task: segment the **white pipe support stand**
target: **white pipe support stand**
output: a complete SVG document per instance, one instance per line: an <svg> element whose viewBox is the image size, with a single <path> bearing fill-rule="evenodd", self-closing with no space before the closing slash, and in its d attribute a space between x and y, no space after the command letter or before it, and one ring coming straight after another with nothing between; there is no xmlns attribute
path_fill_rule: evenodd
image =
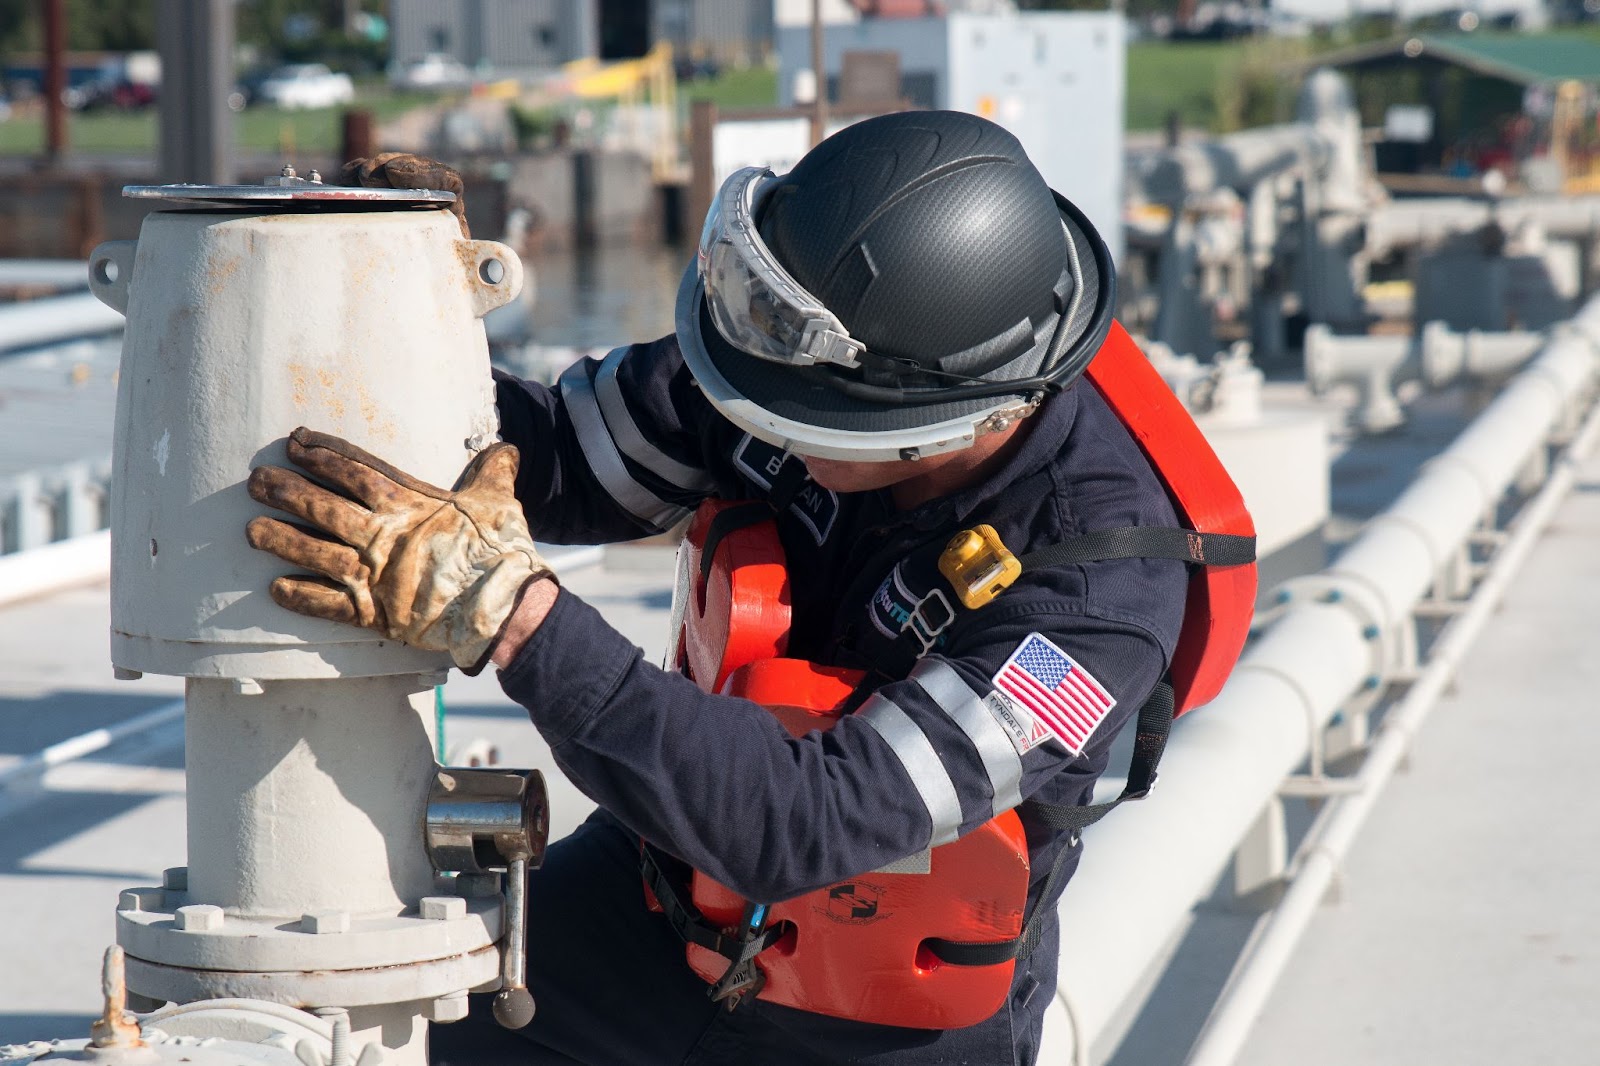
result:
<svg viewBox="0 0 1600 1066"><path fill-rule="evenodd" d="M1307 328L1304 341L1304 357L1307 380L1315 393L1324 394L1339 384L1353 384L1362 396L1357 422L1366 433L1379 433L1394 429L1403 423L1404 415L1394 390L1398 383L1417 379L1420 371L1413 338L1397 336L1336 335L1326 324L1316 323Z"/></svg>

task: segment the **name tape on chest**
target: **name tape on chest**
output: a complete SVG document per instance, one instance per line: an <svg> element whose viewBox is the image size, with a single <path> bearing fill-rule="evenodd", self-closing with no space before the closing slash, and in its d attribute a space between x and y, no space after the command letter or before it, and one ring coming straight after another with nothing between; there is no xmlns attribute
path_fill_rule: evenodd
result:
<svg viewBox="0 0 1600 1066"><path fill-rule="evenodd" d="M1049 738L1058 741L1074 755L1081 754L1091 735L1118 702L1082 665L1038 632L1028 634L991 680L996 689L987 703L991 712L1005 729L1021 755Z"/></svg>

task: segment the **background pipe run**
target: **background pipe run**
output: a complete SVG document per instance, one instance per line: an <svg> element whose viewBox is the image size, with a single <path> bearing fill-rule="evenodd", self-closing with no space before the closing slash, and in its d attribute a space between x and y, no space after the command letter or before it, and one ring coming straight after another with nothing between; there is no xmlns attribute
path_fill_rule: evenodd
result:
<svg viewBox="0 0 1600 1066"><path fill-rule="evenodd" d="M1334 799L1315 822L1281 903L1265 921L1214 1008L1186 1060L1188 1066L1229 1066L1236 1058L1299 941L1323 900L1347 853L1386 784L1402 762L1418 729L1440 698L1475 639L1504 596L1508 586L1576 480L1579 461L1592 452L1600 435L1600 407L1596 407L1560 464L1519 517L1515 532L1496 557L1490 572L1466 609L1439 638L1420 677L1386 718L1357 778L1354 794Z"/></svg>
<svg viewBox="0 0 1600 1066"><path fill-rule="evenodd" d="M1216 701L1176 723L1159 786L1150 801L1118 809L1086 839L1091 858L1069 885L1060 908L1062 953L1059 988L1072 1002L1078 1027L1071 1039L1089 1048L1103 1035L1195 905L1211 892L1219 875L1335 714L1380 686L1387 672L1409 668L1397 651L1414 632L1411 613L1431 586L1451 571L1452 561L1519 472L1570 419L1572 405L1590 389L1599 368L1600 299L1591 299L1566 331L1551 341L1466 431L1427 467L1395 505L1367 527L1330 570L1285 585L1283 614L1266 627ZM1048 1060L1065 1060L1072 1051L1046 1047Z"/></svg>
<svg viewBox="0 0 1600 1066"><path fill-rule="evenodd" d="M1494 381L1507 377L1528 362L1540 349L1547 334L1530 331L1489 332L1474 330L1458 333L1439 320L1426 323L1419 342L1413 337L1394 335L1340 335L1321 323L1310 326L1305 333L1304 356L1307 379L1314 392L1325 393L1340 385L1354 385L1362 396L1356 421L1365 432L1383 432L1401 425L1405 416L1395 392L1397 385L1419 379L1434 389L1464 378Z"/></svg>

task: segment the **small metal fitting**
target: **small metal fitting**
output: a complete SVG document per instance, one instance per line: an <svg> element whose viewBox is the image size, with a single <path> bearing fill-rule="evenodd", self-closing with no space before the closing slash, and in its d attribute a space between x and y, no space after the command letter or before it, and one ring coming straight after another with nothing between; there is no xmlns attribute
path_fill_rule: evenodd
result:
<svg viewBox="0 0 1600 1066"><path fill-rule="evenodd" d="M303 914L300 923L301 931L313 934L324 934L347 933L350 928L350 914L343 910L321 910Z"/></svg>
<svg viewBox="0 0 1600 1066"><path fill-rule="evenodd" d="M445 1024L462 1020L467 1017L469 1010L468 991L462 990L435 998L424 1009L424 1014L430 1022Z"/></svg>
<svg viewBox="0 0 1600 1066"><path fill-rule="evenodd" d="M163 888L170 891L187 892L187 866L182 866L163 869L162 880Z"/></svg>
<svg viewBox="0 0 1600 1066"><path fill-rule="evenodd" d="M286 163L280 171L280 176L286 178L293 178L297 177L297 172L293 165Z"/></svg>
<svg viewBox="0 0 1600 1066"><path fill-rule="evenodd" d="M113 676L115 680L139 680L144 676L142 671L115 666L113 667Z"/></svg>
<svg viewBox="0 0 1600 1066"><path fill-rule="evenodd" d="M176 911L176 927L181 930L192 931L213 931L221 929L224 919L224 912L221 907L207 904L196 904L179 907Z"/></svg>
<svg viewBox="0 0 1600 1066"><path fill-rule="evenodd" d="M429 920L454 920L466 917L466 900L459 896L430 896L421 898L419 905L419 911L422 918Z"/></svg>
<svg viewBox="0 0 1600 1066"><path fill-rule="evenodd" d="M118 910L136 912L163 910L165 903L165 893L163 889L152 887L142 887L123 890L119 896Z"/></svg>
<svg viewBox="0 0 1600 1066"><path fill-rule="evenodd" d="M501 875L496 872L478 873L469 872L458 874L455 879L457 893L463 898L484 898L498 896L501 892Z"/></svg>

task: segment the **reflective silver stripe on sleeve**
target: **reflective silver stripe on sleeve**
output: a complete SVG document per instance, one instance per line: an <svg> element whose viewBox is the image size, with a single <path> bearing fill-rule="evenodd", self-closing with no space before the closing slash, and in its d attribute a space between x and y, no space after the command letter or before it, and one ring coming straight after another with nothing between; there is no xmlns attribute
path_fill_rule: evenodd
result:
<svg viewBox="0 0 1600 1066"><path fill-rule="evenodd" d="M607 429L584 365L581 361L567 369L559 378L560 389L585 459L607 493L624 509L659 531L666 529L687 514L687 510L663 500L633 478L628 472Z"/></svg>
<svg viewBox="0 0 1600 1066"><path fill-rule="evenodd" d="M708 493L715 483L707 471L683 464L666 455L644 438L626 405L617 378L618 369L629 348L616 348L602 361L594 380L594 388L598 403L611 437L623 454L665 481L686 492Z"/></svg>
<svg viewBox="0 0 1600 1066"><path fill-rule="evenodd" d="M910 676L964 732L977 750L993 789L993 813L997 815L1020 804L1023 767L1016 750L1006 732L980 698L951 666L940 660L924 658L913 668Z"/></svg>
<svg viewBox="0 0 1600 1066"><path fill-rule="evenodd" d="M928 846L937 846L957 839L962 820L961 806L956 789L936 751L923 732L901 707L880 694L874 694L854 716L862 720L877 732L900 760L926 808L932 825L932 835Z"/></svg>

